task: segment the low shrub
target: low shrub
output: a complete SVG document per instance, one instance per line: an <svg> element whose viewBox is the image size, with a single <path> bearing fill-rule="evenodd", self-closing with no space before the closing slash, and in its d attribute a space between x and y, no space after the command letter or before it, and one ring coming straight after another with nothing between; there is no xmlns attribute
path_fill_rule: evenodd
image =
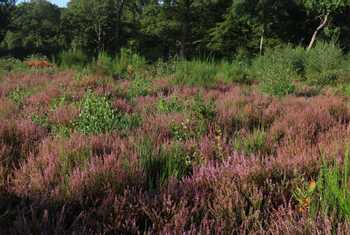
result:
<svg viewBox="0 0 350 235"><path fill-rule="evenodd" d="M288 47L286 48L278 48L269 50L262 56L258 57L253 61L252 70L253 75L257 80L261 81L261 87L263 91L276 96L282 96L293 93L295 89L294 80L300 79L300 73L302 69L302 65L299 65L298 59L294 58L294 49Z"/></svg>
<svg viewBox="0 0 350 235"><path fill-rule="evenodd" d="M137 97L140 96L147 96L151 88L151 81L147 79L142 77L139 77L133 80L132 81L127 93L128 98L132 99Z"/></svg>
<svg viewBox="0 0 350 235"><path fill-rule="evenodd" d="M339 74L342 70L344 57L343 56L342 51L336 44L332 43L319 42L318 44L307 53L305 68L305 75L309 83L313 85L319 86L323 86L334 83L337 79Z"/></svg>
<svg viewBox="0 0 350 235"><path fill-rule="evenodd" d="M235 61L231 63L227 62L221 62L218 66L218 70L216 76L217 79L226 83L233 83L231 82L240 83L250 83L250 78L248 72L248 65L242 62L236 61Z"/></svg>
<svg viewBox="0 0 350 235"><path fill-rule="evenodd" d="M160 98L157 104L157 110L160 112L168 113L175 112L180 112L184 110L184 104L175 96L173 96L168 99L162 98Z"/></svg>
<svg viewBox="0 0 350 235"><path fill-rule="evenodd" d="M181 85L200 86L209 87L215 84L216 80L217 69L214 63L205 61L193 60L195 61L186 61L182 60L177 62L175 66L174 81L177 84Z"/></svg>
<svg viewBox="0 0 350 235"><path fill-rule="evenodd" d="M82 69L88 64L89 60L87 56L83 51L79 50L75 50L71 49L71 50L61 52L58 56L60 66L64 67L65 68L69 68Z"/></svg>
<svg viewBox="0 0 350 235"><path fill-rule="evenodd" d="M17 59L13 58L1 58L0 61L0 75L4 75L10 73L8 72L25 71L26 67L26 65L21 61Z"/></svg>
<svg viewBox="0 0 350 235"><path fill-rule="evenodd" d="M89 90L85 95L81 103L81 110L78 118L76 121L76 128L81 132L87 134L94 134L107 132L115 129L115 126L118 119L118 115L115 110L112 109L112 106L106 98L104 97L97 96Z"/></svg>
<svg viewBox="0 0 350 235"><path fill-rule="evenodd" d="M115 58L114 67L114 71L118 74L124 77L131 79L133 79L136 74L143 70L147 62L145 58L136 53L135 53L130 49L122 48L119 55Z"/></svg>
<svg viewBox="0 0 350 235"><path fill-rule="evenodd" d="M74 124L77 130L85 134L96 134L110 132L117 130L126 130L138 127L140 125L141 119L138 115L132 114L124 114L118 110L113 109L112 105L106 97L100 96L95 95L92 91L89 90L82 99L81 104L79 117L75 120Z"/></svg>

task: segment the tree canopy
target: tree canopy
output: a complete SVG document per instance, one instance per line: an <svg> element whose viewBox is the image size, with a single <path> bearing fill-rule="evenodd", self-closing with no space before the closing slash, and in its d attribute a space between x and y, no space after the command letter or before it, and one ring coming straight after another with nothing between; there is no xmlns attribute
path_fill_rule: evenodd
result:
<svg viewBox="0 0 350 235"><path fill-rule="evenodd" d="M350 47L349 39L350 33L349 0L292 0L288 1L272 0L143 0L71 0L65 8L60 8L45 0L34 0L16 5L14 0L0 0L0 46L9 55L17 48L26 53L33 52L55 54L61 50L74 49L80 49L91 55L95 55L102 51L114 54L124 47L130 47L151 59L168 58L175 56L187 58L200 57L234 57L242 53L250 55L262 53L265 48L286 44L301 45L311 48L315 40L335 40L347 51Z"/></svg>

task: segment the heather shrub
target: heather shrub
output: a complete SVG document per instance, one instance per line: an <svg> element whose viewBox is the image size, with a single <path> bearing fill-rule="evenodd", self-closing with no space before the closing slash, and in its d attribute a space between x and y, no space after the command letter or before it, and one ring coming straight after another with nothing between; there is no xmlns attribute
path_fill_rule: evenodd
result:
<svg viewBox="0 0 350 235"><path fill-rule="evenodd" d="M89 61L87 56L83 51L79 50L75 50L71 49L71 50L61 52L58 57L59 59L60 66L64 67L65 68L72 68L81 69L87 65Z"/></svg>
<svg viewBox="0 0 350 235"><path fill-rule="evenodd" d="M305 75L309 83L318 86L322 86L334 83L342 69L343 62L344 56L343 58L342 50L334 43L319 42L318 44L307 53L305 68Z"/></svg>
<svg viewBox="0 0 350 235"><path fill-rule="evenodd" d="M0 98L0 119L5 119L11 117L13 118L17 113L18 115L18 109L17 104L13 101L7 98Z"/></svg>
<svg viewBox="0 0 350 235"><path fill-rule="evenodd" d="M217 69L214 63L205 61L193 60L195 61L187 61L183 60L176 63L176 69L174 75L174 80L175 84L181 85L200 86L209 87L215 84L216 80Z"/></svg>

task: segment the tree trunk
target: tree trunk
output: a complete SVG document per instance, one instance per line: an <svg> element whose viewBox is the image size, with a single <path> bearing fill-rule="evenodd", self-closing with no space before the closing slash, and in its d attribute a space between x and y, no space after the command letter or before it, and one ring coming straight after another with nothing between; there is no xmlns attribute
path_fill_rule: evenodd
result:
<svg viewBox="0 0 350 235"><path fill-rule="evenodd" d="M259 50L261 56L263 52L264 37L264 33L262 33L260 41L260 43Z"/></svg>
<svg viewBox="0 0 350 235"><path fill-rule="evenodd" d="M316 38L320 30L322 30L324 28L328 21L329 15L329 13L327 13L324 17L321 23L314 32L310 42L307 48L307 51L309 51L313 46L316 40Z"/></svg>
<svg viewBox="0 0 350 235"><path fill-rule="evenodd" d="M118 51L121 47L121 36L122 16L125 3L125 0L118 0L116 4L116 35L117 47Z"/></svg>

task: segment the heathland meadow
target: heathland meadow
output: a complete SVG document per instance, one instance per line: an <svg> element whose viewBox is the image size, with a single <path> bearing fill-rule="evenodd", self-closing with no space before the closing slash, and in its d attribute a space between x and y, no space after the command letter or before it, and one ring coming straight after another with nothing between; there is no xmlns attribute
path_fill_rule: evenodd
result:
<svg viewBox="0 0 350 235"><path fill-rule="evenodd" d="M350 60L334 43L318 43L309 53L303 48L289 46L268 50L262 55L249 59L222 60L200 59L186 60L178 59L150 62L132 50L124 49L115 57L102 52L92 61L87 59L83 52L70 50L61 53L55 62L48 62L46 58L32 57L22 61L12 58L0 59L0 231L12 234L84 234L308 234L346 234L350 232L349 146L350 136L349 78Z"/></svg>

